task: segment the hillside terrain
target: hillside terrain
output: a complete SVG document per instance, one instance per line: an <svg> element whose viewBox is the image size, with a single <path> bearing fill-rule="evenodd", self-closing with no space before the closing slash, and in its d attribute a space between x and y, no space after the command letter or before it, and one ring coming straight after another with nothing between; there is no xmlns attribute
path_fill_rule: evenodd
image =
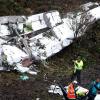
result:
<svg viewBox="0 0 100 100"><path fill-rule="evenodd" d="M100 78L100 21L97 21L97 22L93 24L91 28L88 29L85 35L75 40L74 41L71 45L65 48L60 52L53 56L47 59L45 65L44 65L41 63L38 64L37 68L39 71L38 75L34 76L27 74L29 76L29 80L23 81L19 78L21 74L22 73L14 72L0 72L0 100L36 100L36 98L40 98L40 100L62 100L62 96L51 94L48 93L48 87L52 84L58 83L59 82L63 85L67 85L71 82L70 78L72 74L73 70L73 64L72 60L74 60L79 56L83 59L84 63L85 64L84 69L82 72L82 85L87 88L88 88L90 82L98 77ZM98 0L51 0L0 0L0 14L1 16L14 15L29 15L38 13L51 10L59 10L62 14L66 12L73 11L78 9L80 5L86 3L90 1L94 2L95 1L100 1Z"/></svg>

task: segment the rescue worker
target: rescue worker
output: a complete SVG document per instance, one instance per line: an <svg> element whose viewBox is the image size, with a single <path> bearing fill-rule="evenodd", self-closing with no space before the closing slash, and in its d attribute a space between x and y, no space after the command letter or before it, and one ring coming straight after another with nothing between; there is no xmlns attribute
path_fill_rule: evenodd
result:
<svg viewBox="0 0 100 100"><path fill-rule="evenodd" d="M89 91L87 91L89 90L80 86L79 86L75 88L77 97L77 100L87 100L87 95Z"/></svg>
<svg viewBox="0 0 100 100"><path fill-rule="evenodd" d="M69 84L67 92L67 97L68 99L75 100L77 98L75 88L75 84L77 84L77 81L73 81L73 82Z"/></svg>
<svg viewBox="0 0 100 100"><path fill-rule="evenodd" d="M71 78L71 80L73 80L77 78L78 83L81 84L81 70L83 69L83 65L84 65L82 60L78 57L78 59L72 62L74 62L74 70L73 74Z"/></svg>
<svg viewBox="0 0 100 100"><path fill-rule="evenodd" d="M95 82L94 80L92 83L91 83L88 95L88 100L94 100L95 97L98 92L99 95L100 91L100 79L98 77Z"/></svg>
<svg viewBox="0 0 100 100"><path fill-rule="evenodd" d="M67 96L67 91L60 83L59 86L60 87L63 94L65 100L69 100L69 98Z"/></svg>

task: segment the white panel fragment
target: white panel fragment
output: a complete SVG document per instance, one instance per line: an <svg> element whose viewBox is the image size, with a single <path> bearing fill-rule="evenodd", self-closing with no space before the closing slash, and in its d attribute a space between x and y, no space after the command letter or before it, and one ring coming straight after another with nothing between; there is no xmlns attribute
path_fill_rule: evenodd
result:
<svg viewBox="0 0 100 100"><path fill-rule="evenodd" d="M28 57L28 55L24 52L15 46L5 45L2 46L4 54L7 56L7 60L10 65L12 65L14 63L18 63L19 62L24 58Z"/></svg>
<svg viewBox="0 0 100 100"><path fill-rule="evenodd" d="M49 27L51 28L62 22L60 15L58 11L52 11L54 12L50 12L44 13L44 18L46 19L44 19L46 23L48 26Z"/></svg>
<svg viewBox="0 0 100 100"><path fill-rule="evenodd" d="M100 100L100 94L97 94L95 98L93 99L96 100Z"/></svg>
<svg viewBox="0 0 100 100"><path fill-rule="evenodd" d="M10 33L7 26L5 25L0 25L0 36L5 36L10 34Z"/></svg>
<svg viewBox="0 0 100 100"><path fill-rule="evenodd" d="M36 31L47 27L46 23L45 22L43 17L43 13L39 14L33 15L29 17L28 18L26 22L27 23L32 23L32 27L33 31Z"/></svg>

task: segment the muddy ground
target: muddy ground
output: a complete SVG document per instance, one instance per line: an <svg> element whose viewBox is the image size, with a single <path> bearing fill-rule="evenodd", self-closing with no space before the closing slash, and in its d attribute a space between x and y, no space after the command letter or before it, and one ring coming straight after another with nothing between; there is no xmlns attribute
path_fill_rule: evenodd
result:
<svg viewBox="0 0 100 100"><path fill-rule="evenodd" d="M58 95L49 94L48 91L48 89L49 85L57 83L62 83L62 85L67 85L71 82L70 77L73 71L73 64L72 60L76 59L79 56L81 56L84 61L85 67L84 65L84 69L82 72L82 84L83 86L88 88L90 82L96 78L98 77L100 78L100 31L100 21L99 21L92 26L86 33L84 36L76 40L69 46L65 48L60 52L47 60L46 65L40 64L38 66L38 70L40 71L37 76L34 76L27 74L30 78L29 80L24 81L20 80L19 76L22 74L15 71L16 72L0 72L0 100L36 100L36 98L40 98L40 100L62 100L62 97ZM71 10L76 9L80 6L78 5L85 3L89 1L94 1L92 0L62 0L62 2L59 0L42 0L29 0L33 2L24 3L28 0L9 0L9 2L6 0L0 1L0 7L1 7L0 11L0 15L17 15L24 14L29 15L33 13L37 13L50 10L53 9L57 9L62 13L69 11L73 11ZM62 4L62 6L61 7L61 2ZM98 0L93 0L96 1Z"/></svg>

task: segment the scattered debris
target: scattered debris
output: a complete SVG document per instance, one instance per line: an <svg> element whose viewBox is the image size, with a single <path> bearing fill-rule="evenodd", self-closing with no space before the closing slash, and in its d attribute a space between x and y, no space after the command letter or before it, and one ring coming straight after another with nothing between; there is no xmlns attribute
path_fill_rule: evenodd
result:
<svg viewBox="0 0 100 100"><path fill-rule="evenodd" d="M97 94L95 98L93 99L96 100L100 100L100 94Z"/></svg>
<svg viewBox="0 0 100 100"><path fill-rule="evenodd" d="M48 91L50 93L59 94L60 95L64 95L62 89L60 88L63 88L66 94L67 97L68 87L68 86L63 87L56 85L51 85ZM74 89L76 90L76 94L78 97L78 98L83 96L83 97L87 95L88 95L89 91L88 89L81 87L83 86L78 86ZM97 94L94 100L99 100L100 99L100 95L98 94ZM80 100L81 100L81 99L80 98Z"/></svg>
<svg viewBox="0 0 100 100"><path fill-rule="evenodd" d="M51 85L48 91L49 93L60 94L58 95L63 95L63 94L60 87L56 85Z"/></svg>
<svg viewBox="0 0 100 100"><path fill-rule="evenodd" d="M84 4L80 6L84 11L87 11L99 6L100 4L97 2L91 2Z"/></svg>
<svg viewBox="0 0 100 100"><path fill-rule="evenodd" d="M36 100L40 100L40 98L36 98Z"/></svg>
<svg viewBox="0 0 100 100"><path fill-rule="evenodd" d="M0 46L2 50L0 50L0 54L4 54L2 55L0 55L0 60L2 63L2 67L1 66L0 70L6 69L7 68L1 68L6 66L10 66L7 69L8 70L15 70L15 69L21 72L27 72L31 74L37 74L37 71L32 70L31 71L30 66L33 66L34 69L34 64L33 64L35 60L44 60L60 51L65 47L69 45L73 42L73 39L78 37L84 34L88 27L89 26L100 18L100 13L99 15L100 8L99 4L96 3L95 5L97 5L96 8L93 8L87 12L81 12L75 13L77 12L68 13L66 17L61 18L60 13L56 10L42 13L34 15L28 17L24 16L10 16L0 17ZM1 59L2 57L2 61Z"/></svg>
<svg viewBox="0 0 100 100"><path fill-rule="evenodd" d="M24 74L20 76L20 80L29 80L29 77L26 75Z"/></svg>
<svg viewBox="0 0 100 100"><path fill-rule="evenodd" d="M60 87L57 85L51 85L48 91L49 93L60 94L58 95L63 95L63 93L61 87ZM77 90L76 94L79 96L78 94L82 94L80 93L87 95L89 91L89 90L80 86L78 86L78 88L77 86L75 90ZM67 95L68 87L69 86L64 86L66 87L63 87L66 92Z"/></svg>

